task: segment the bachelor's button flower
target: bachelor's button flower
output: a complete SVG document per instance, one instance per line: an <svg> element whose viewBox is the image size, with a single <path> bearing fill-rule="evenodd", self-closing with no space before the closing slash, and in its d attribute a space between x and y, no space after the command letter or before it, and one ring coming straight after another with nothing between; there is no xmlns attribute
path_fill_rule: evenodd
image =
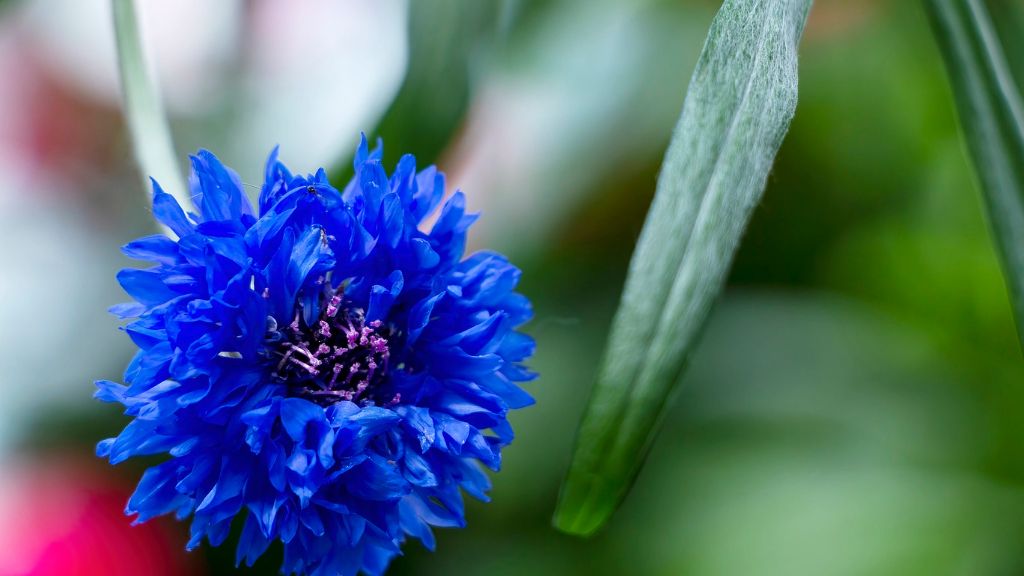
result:
<svg viewBox="0 0 1024 576"><path fill-rule="evenodd" d="M432 527L464 526L462 491L485 501L490 482L478 464L497 471L502 447L513 439L506 412L533 402L516 384L534 376L520 364L533 352L533 340L514 329L531 317L529 300L514 291L520 272L498 253L480 252L463 259L466 231L476 217L465 213L465 199L459 191L446 201L428 233L419 227L442 203L446 179L433 166L417 173L413 156L403 156L390 179L381 165L380 147L369 153L364 138L355 156L355 178L340 192L331 186L322 170L311 176L293 176L271 153L257 211L248 203L238 176L205 150L192 158L191 191L197 212L188 214L154 182L153 213L178 239L156 234L126 245L126 255L155 263L150 269L124 269L117 277L134 302L113 307L114 314L134 320L124 328L139 349L123 376L127 385L98 381L97 399L122 404L133 419L117 437L100 442L96 452L116 464L134 456L161 454L167 459L145 471L125 510L140 522L165 513L192 519L190 550L206 538L213 546L223 543L235 518L243 525L236 558L251 565L276 539L284 544L283 572L320 575L382 574L408 535L433 548Z"/></svg>

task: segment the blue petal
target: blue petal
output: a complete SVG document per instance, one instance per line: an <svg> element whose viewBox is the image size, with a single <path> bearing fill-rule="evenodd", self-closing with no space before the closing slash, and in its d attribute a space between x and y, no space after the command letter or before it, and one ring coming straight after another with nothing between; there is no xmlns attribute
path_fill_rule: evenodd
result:
<svg viewBox="0 0 1024 576"><path fill-rule="evenodd" d="M280 401L280 416L282 424L291 439L297 442L302 442L306 439L307 425L311 423L322 422L326 427L326 419L323 408L309 401L299 398L286 398Z"/></svg>
<svg viewBox="0 0 1024 576"><path fill-rule="evenodd" d="M129 302L127 303L122 303L111 306L108 310L110 313L122 319L136 317L144 313L147 307L144 305L137 302Z"/></svg>
<svg viewBox="0 0 1024 576"><path fill-rule="evenodd" d="M416 406L400 406L397 411L402 415L404 425L412 432L417 439L420 447L420 452L425 452L429 446L433 444L435 435L435 426L428 409Z"/></svg>
<svg viewBox="0 0 1024 576"><path fill-rule="evenodd" d="M241 565L243 558L247 566L251 567L255 562L269 547L270 541L261 531L257 521L251 513L246 519L239 541L236 554L236 568Z"/></svg>
<svg viewBox="0 0 1024 576"><path fill-rule="evenodd" d="M125 291L140 303L151 306L160 304L178 296L178 292L171 289L164 281L164 277L160 272L152 270L124 269L117 273L117 279Z"/></svg>
<svg viewBox="0 0 1024 576"><path fill-rule="evenodd" d="M384 195L388 188L387 178L383 168L378 161L369 161L364 163L359 172L359 182L366 208L367 213L374 218L378 215Z"/></svg>
<svg viewBox="0 0 1024 576"><path fill-rule="evenodd" d="M194 156L190 157L193 171L191 180L193 197L198 200L204 220L238 221L243 214L252 215L252 209L243 193L240 178L231 170L225 167L215 155L206 150L201 150Z"/></svg>
<svg viewBox="0 0 1024 576"><path fill-rule="evenodd" d="M140 260L144 260L167 264L174 264L180 261L177 243L164 235L160 234L144 237L133 241L122 247L122 252L129 257Z"/></svg>
<svg viewBox="0 0 1024 576"><path fill-rule="evenodd" d="M157 220L169 228L180 238L190 235L193 232L194 226L186 216L182 208L174 197L164 192L157 182L151 179L154 191L153 204L153 211Z"/></svg>
<svg viewBox="0 0 1024 576"><path fill-rule="evenodd" d="M384 319L387 315L393 303L402 290L404 285L403 273L399 270L395 270L388 277L386 281L387 285L376 285L372 287L369 306L366 313L366 318L370 321Z"/></svg>
<svg viewBox="0 0 1024 576"><path fill-rule="evenodd" d="M93 397L103 402L114 403L114 402L124 404L125 401L124 394L128 387L104 380L100 380L95 382L97 389Z"/></svg>

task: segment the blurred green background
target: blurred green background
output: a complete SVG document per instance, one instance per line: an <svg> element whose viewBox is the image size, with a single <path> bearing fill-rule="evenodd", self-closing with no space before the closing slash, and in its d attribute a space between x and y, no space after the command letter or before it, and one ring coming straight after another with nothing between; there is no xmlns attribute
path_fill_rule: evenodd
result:
<svg viewBox="0 0 1024 576"><path fill-rule="evenodd" d="M436 554L411 543L390 574L862 575L1024 574L1024 368L1005 291L974 181L959 141L949 89L920 4L903 0L816 0L801 49L799 108L729 280L664 429L629 499L606 531L588 541L560 535L549 523L577 424L690 73L718 2L699 0L593 0L314 2L292 10L279 1L224 2L195 24L196 1L162 6L140 1L181 153L206 145L256 184L265 153L278 141L285 161L301 172L326 165L341 179L360 130L385 136L389 163L406 150L440 166L482 214L472 245L505 251L524 269L522 289L535 302L538 381L528 388L538 403L511 418L518 434L494 480L493 503L468 506L469 529L439 532ZM138 479L139 464L112 469L90 459L93 444L125 424L116 409L90 401L92 379L119 377L132 349L104 308L122 299L113 274L128 263L115 249L151 226L110 78L109 17L106 1L43 0L0 4L0 71L13 80L0 89L0 167L8 176L0 186L0 388L0 456L7 471L39 465L58 474L69 461L124 487ZM1023 7L1020 2L989 0L1019 80L1024 79ZM233 572L231 546L189 553L183 572L216 574ZM173 553L183 555L184 525L166 522ZM246 574L275 574L279 561L272 552ZM19 548L0 539L0 574Z"/></svg>

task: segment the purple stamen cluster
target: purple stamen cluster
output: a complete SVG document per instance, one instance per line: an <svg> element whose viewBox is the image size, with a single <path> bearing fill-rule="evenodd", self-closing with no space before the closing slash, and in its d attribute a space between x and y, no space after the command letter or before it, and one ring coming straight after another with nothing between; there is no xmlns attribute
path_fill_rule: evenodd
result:
<svg viewBox="0 0 1024 576"><path fill-rule="evenodd" d="M305 326L298 313L290 325L279 333L284 335L272 357L276 365L272 374L286 383L291 395L309 400L324 406L343 400L364 404L395 405L400 401L399 393L387 398L380 397L379 385L387 371L390 357L389 338L391 334L379 319L367 322L362 309L345 307L341 293L335 293L327 303L319 320L311 326Z"/></svg>

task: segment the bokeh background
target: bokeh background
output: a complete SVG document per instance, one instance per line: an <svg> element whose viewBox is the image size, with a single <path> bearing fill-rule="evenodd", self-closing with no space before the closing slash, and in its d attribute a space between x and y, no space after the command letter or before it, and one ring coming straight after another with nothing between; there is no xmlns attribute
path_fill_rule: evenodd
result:
<svg viewBox="0 0 1024 576"><path fill-rule="evenodd" d="M1008 575L1024 573L1024 368L1006 294L969 166L961 148L948 86L920 4L906 0L817 0L801 47L799 108L729 281L653 452L628 501L603 533L588 541L558 534L548 522L633 246L654 188L657 170L717 1L704 0L229 0L139 1L144 30L182 159L199 146L210 148L254 185L270 147L280 143L283 159L299 172L325 166L342 179L360 131L385 136L388 163L407 151L440 166L483 215L471 242L505 251L524 269L522 289L535 301L538 381L528 387L539 402L513 417L518 436L494 480L493 503L468 506L469 529L440 532L436 554L411 543L390 574L445 575ZM0 0L0 576L229 574L235 569L232 547L184 552L185 526L168 520L132 527L121 511L144 463L110 467L91 455L95 441L115 434L126 422L115 408L91 400L93 379L118 379L133 349L105 308L124 299L113 275L131 264L116 248L154 227L120 110L108 0ZM989 0L1019 82L1024 68L1024 2ZM245 574L274 574L280 561L273 551Z"/></svg>

